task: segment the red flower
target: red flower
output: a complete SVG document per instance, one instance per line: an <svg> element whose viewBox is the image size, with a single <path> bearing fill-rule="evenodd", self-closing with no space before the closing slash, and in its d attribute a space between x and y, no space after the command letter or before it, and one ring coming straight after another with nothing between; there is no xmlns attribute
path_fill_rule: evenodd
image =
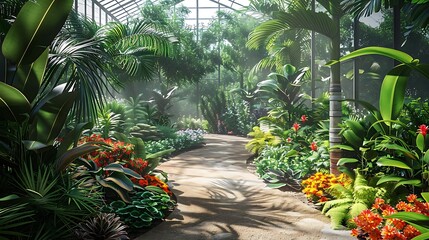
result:
<svg viewBox="0 0 429 240"><path fill-rule="evenodd" d="M317 147L318 149L316 142L312 142L310 146L311 150L313 151L317 151Z"/></svg>
<svg viewBox="0 0 429 240"><path fill-rule="evenodd" d="M296 123L294 123L293 126L294 131L297 132L299 130L300 126L300 124Z"/></svg>
<svg viewBox="0 0 429 240"><path fill-rule="evenodd" d="M306 115L302 115L301 118L301 122L304 123L307 121L308 121L308 117Z"/></svg>
<svg viewBox="0 0 429 240"><path fill-rule="evenodd" d="M289 137L285 140L289 143L292 142L292 138Z"/></svg>
<svg viewBox="0 0 429 240"><path fill-rule="evenodd" d="M423 137L425 137L427 133L428 129L429 128L425 125L424 124L420 125L418 130L417 133L419 133L423 135Z"/></svg>

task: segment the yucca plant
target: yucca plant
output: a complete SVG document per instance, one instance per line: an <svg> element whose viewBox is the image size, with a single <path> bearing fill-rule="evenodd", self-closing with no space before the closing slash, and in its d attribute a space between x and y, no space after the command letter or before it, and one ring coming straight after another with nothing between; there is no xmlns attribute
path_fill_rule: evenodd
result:
<svg viewBox="0 0 429 240"><path fill-rule="evenodd" d="M128 227L113 213L100 213L94 217L89 219L84 222L80 223L75 230L76 239L83 240L122 240L129 239L127 232L124 230Z"/></svg>

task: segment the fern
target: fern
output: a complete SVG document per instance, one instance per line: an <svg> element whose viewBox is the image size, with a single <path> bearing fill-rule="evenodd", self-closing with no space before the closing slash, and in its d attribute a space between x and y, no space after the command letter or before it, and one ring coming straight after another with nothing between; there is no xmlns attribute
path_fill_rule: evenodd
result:
<svg viewBox="0 0 429 240"><path fill-rule="evenodd" d="M352 222L350 220L355 217L364 210L369 208L377 196L383 198L387 190L374 187L368 185L368 182L365 178L359 171L359 169L355 169L355 178L353 182L350 186L345 187L339 184L335 184L326 191L338 199L325 202L321 213L323 213L331 218L331 225L333 229L338 229L346 226L350 228L354 227Z"/></svg>
<svg viewBox="0 0 429 240"><path fill-rule="evenodd" d="M349 219L348 212L350 206L346 204L330 209L326 214L327 216L331 218L331 227L334 229L338 229L345 228L343 227L346 220Z"/></svg>
<svg viewBox="0 0 429 240"><path fill-rule="evenodd" d="M344 198L342 199L337 199L325 202L324 206L322 210L322 213L328 216L329 216L328 213L330 210L343 206L349 206L353 203L353 199L351 198Z"/></svg>

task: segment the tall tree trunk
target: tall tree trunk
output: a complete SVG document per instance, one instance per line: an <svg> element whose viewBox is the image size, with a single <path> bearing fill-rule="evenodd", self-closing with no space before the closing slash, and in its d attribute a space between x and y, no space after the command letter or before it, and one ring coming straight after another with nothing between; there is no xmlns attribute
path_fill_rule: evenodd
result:
<svg viewBox="0 0 429 240"><path fill-rule="evenodd" d="M331 66L331 78L329 90L330 96L330 108L329 115L330 123L329 136L330 146L341 144L342 139L339 133L341 129L339 125L341 122L342 112L341 103L342 97L340 75L340 64L336 64ZM340 57L340 16L333 15L333 23L336 30L337 31L335 35L331 40L331 59L338 60ZM337 167L337 163L341 156L341 150L337 149L331 149L330 154L330 172L334 174L340 174Z"/></svg>

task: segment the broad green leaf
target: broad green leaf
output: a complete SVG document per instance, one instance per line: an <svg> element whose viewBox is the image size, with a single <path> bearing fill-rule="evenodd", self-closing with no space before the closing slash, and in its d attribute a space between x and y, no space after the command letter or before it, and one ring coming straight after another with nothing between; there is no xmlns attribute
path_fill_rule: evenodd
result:
<svg viewBox="0 0 429 240"><path fill-rule="evenodd" d="M97 181L98 181L103 187L111 189L117 193L121 198L124 202L129 203L131 202L131 199L128 194L128 191L120 187L115 183L111 181L108 182L104 180L99 176L96 176Z"/></svg>
<svg viewBox="0 0 429 240"><path fill-rule="evenodd" d="M62 171L72 162L77 158L84 155L99 149L99 146L95 146L91 144L85 144L69 150L59 157L56 161L56 169L58 172Z"/></svg>
<svg viewBox="0 0 429 240"><path fill-rule="evenodd" d="M3 54L5 57L19 66L22 64L29 64L35 61L45 50L49 46L64 24L72 8L73 0L38 0L36 1L27 1L18 14L12 26L5 37L2 47Z"/></svg>
<svg viewBox="0 0 429 240"><path fill-rule="evenodd" d="M416 138L416 144L418 148L421 152L424 152L425 146L425 137L420 133L419 133Z"/></svg>
<svg viewBox="0 0 429 240"><path fill-rule="evenodd" d="M165 156L175 151L175 149L166 149L168 150L163 150L152 154L148 154L146 157L147 160L159 158L163 156Z"/></svg>
<svg viewBox="0 0 429 240"><path fill-rule="evenodd" d="M413 57L404 52L397 50L389 48L381 47L365 47L352 52L340 58L339 62L341 62L349 60L360 56L371 55L380 55L394 59L402 63L407 63L405 64L411 63L414 61ZM328 66L337 63L337 61L332 62L327 64Z"/></svg>
<svg viewBox="0 0 429 240"><path fill-rule="evenodd" d="M418 230L422 232L428 232L429 224L429 216L424 215L420 213L410 212L398 212L384 217L387 218L395 218L403 220L407 222L408 223L412 223L419 226ZM420 229L421 226L421 230Z"/></svg>
<svg viewBox="0 0 429 240"><path fill-rule="evenodd" d="M429 202L429 192L422 192L421 195L423 198L425 202Z"/></svg>
<svg viewBox="0 0 429 240"><path fill-rule="evenodd" d="M75 125L73 129L69 131L63 136L61 136L62 138L60 142L60 144L57 150L57 157L58 157L66 152L72 145L75 147L77 146L78 142L83 130L92 128L93 124L91 123L80 123L76 125Z"/></svg>
<svg viewBox="0 0 429 240"><path fill-rule="evenodd" d="M47 145L43 143L36 141L29 141L26 140L22 141L27 150L38 151L42 151L47 149L52 148L52 145Z"/></svg>
<svg viewBox="0 0 429 240"><path fill-rule="evenodd" d="M349 129L347 130L345 130L342 135L346 140L346 141L352 145L356 148L357 148L361 147L363 143L363 139L356 135L355 132Z"/></svg>
<svg viewBox="0 0 429 240"><path fill-rule="evenodd" d="M35 140L45 143L48 143L56 138L59 134L63 127L70 109L73 105L76 94L73 92L65 92L51 99L42 106L36 114L34 122L35 126L35 130L32 134Z"/></svg>
<svg viewBox="0 0 429 240"><path fill-rule="evenodd" d="M104 167L103 166L103 170L110 171L121 172L121 173L125 172L122 170L124 169L122 165L115 163L110 163L110 164Z"/></svg>
<svg viewBox="0 0 429 240"><path fill-rule="evenodd" d="M350 151L354 151L356 150L352 147L347 145L334 145L336 146L332 146L331 149L338 149Z"/></svg>
<svg viewBox="0 0 429 240"><path fill-rule="evenodd" d="M424 232L426 233L423 233L411 239L414 240L425 240L429 239L429 232Z"/></svg>
<svg viewBox="0 0 429 240"><path fill-rule="evenodd" d="M397 182L401 181L406 180L405 178L396 176L388 175L390 176L384 176L379 179L376 185L378 185L382 184L386 182Z"/></svg>
<svg viewBox="0 0 429 240"><path fill-rule="evenodd" d="M104 179L107 182L111 181L118 185L120 187L128 191L131 191L133 188L133 184L131 180L122 173L118 172L113 172L110 176Z"/></svg>
<svg viewBox="0 0 429 240"><path fill-rule="evenodd" d="M280 188L287 185L286 183L270 183L266 184L267 187L276 189L279 188Z"/></svg>
<svg viewBox="0 0 429 240"><path fill-rule="evenodd" d="M130 140L131 142L134 146L134 157L136 158L140 158L145 159L146 157L146 155L144 143L142 139L140 138L131 138Z"/></svg>
<svg viewBox="0 0 429 240"><path fill-rule="evenodd" d="M136 172L128 168L123 168L124 175L125 174L129 176L133 177L137 179L143 179L143 177Z"/></svg>
<svg viewBox="0 0 429 240"><path fill-rule="evenodd" d="M411 70L408 66L404 65L398 65L389 72L385 77L382 84L380 92L380 98L379 103L380 111L381 115L384 120L395 120L399 116L401 111L403 107L404 100L406 87ZM390 126L390 122L386 122L387 125Z"/></svg>
<svg viewBox="0 0 429 240"><path fill-rule="evenodd" d="M339 166L349 163L355 163L359 162L359 160L354 158L340 158L338 162L337 163L338 167Z"/></svg>
<svg viewBox="0 0 429 240"><path fill-rule="evenodd" d="M29 102L32 102L36 97L38 93L45 71L48 60L49 49L46 49L35 61L29 65L21 65L17 68L16 75L13 85L15 87L19 90L25 95Z"/></svg>
<svg viewBox="0 0 429 240"><path fill-rule="evenodd" d="M166 192L160 188L156 186L147 186L143 188L147 189L146 190L157 193L163 194Z"/></svg>
<svg viewBox="0 0 429 240"><path fill-rule="evenodd" d="M381 149L385 149L394 150L398 151L402 153L406 156L415 160L419 159L411 152L405 148L397 144L389 143L385 144L378 144L377 148Z"/></svg>
<svg viewBox="0 0 429 240"><path fill-rule="evenodd" d="M410 179L412 180L407 180L401 181L396 184L394 188L396 189L397 188L404 185L411 185L417 187L421 187L422 185L421 180L417 179Z"/></svg>
<svg viewBox="0 0 429 240"><path fill-rule="evenodd" d="M396 167L398 168L410 170L412 168L405 163L401 161L384 157L382 157L377 161L377 165L387 167Z"/></svg>
<svg viewBox="0 0 429 240"><path fill-rule="evenodd" d="M358 121L351 120L347 120L345 123L359 138L363 139L365 136L367 131L364 128Z"/></svg>
<svg viewBox="0 0 429 240"><path fill-rule="evenodd" d="M293 149L293 150L288 151L288 153L284 156L289 157L290 157L298 155L298 151L297 151Z"/></svg>
<svg viewBox="0 0 429 240"><path fill-rule="evenodd" d="M0 83L0 119L4 119L18 122L25 119L24 115L30 113L31 107L29 102L22 92L15 88L5 83L1 82Z"/></svg>

